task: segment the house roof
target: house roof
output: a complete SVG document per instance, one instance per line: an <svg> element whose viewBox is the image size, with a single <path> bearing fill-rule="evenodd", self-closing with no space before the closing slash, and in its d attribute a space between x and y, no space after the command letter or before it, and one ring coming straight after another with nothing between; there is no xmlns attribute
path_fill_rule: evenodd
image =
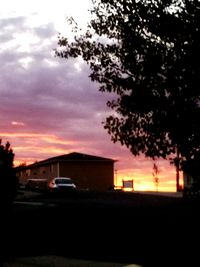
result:
<svg viewBox="0 0 200 267"><path fill-rule="evenodd" d="M39 161L29 165L25 166L24 166L21 168L33 167L42 165L50 163L58 162L73 161L88 161L93 162L97 161L102 162L115 162L117 161L109 158L108 158L91 155L76 152L72 152L72 153L62 155L54 157L49 158L45 160ZM19 168L18 166L17 168Z"/></svg>

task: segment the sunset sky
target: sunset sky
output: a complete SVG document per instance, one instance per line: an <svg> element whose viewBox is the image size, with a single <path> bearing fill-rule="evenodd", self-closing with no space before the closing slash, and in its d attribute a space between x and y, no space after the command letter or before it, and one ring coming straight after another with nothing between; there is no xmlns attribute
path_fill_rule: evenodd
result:
<svg viewBox="0 0 200 267"><path fill-rule="evenodd" d="M108 134L103 128L102 123L110 111L105 104L111 95L98 92L98 84L92 83L88 77L90 71L84 62L71 59L67 61L55 57L54 49L57 48L58 32L64 35L69 34L65 17L72 15L80 25L85 25L88 16L89 0L14 0L6 0L1 3L0 16L0 63L1 67L0 78L0 136L4 143L9 140L15 154L15 166L23 162L30 163L51 157L72 152L78 152L111 158L119 161L115 165L115 179L120 186L121 179L134 179L135 190L155 190L152 174L153 162L142 157L134 158L128 150L119 144L113 144ZM158 166L160 170L159 177L159 191L175 191L175 169L166 161L158 161Z"/></svg>

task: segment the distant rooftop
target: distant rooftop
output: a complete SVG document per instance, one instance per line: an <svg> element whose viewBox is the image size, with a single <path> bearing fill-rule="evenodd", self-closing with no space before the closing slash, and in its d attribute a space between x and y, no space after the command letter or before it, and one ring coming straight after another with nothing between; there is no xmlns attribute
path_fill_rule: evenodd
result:
<svg viewBox="0 0 200 267"><path fill-rule="evenodd" d="M71 153L62 155L46 159L47 160L45 160L41 162L48 161L69 161L73 160L73 161L75 160L80 161L78 160L84 161L82 160L91 161L114 161L113 159L97 156L85 154L83 153L73 152Z"/></svg>
<svg viewBox="0 0 200 267"><path fill-rule="evenodd" d="M41 161L36 162L32 164L23 167L26 168L27 166L32 167L33 167L37 165L42 165L48 163L68 161L94 161L109 162L113 162L117 161L109 158L108 158L97 156L85 154L83 153L73 152L71 153L62 155L54 157L49 158Z"/></svg>

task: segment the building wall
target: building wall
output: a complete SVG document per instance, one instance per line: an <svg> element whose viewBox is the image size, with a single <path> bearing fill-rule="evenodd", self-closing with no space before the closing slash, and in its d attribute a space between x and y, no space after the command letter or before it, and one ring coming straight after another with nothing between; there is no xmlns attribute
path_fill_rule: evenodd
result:
<svg viewBox="0 0 200 267"><path fill-rule="evenodd" d="M66 162L54 163L49 163L42 166L36 166L29 168L27 165L27 168L23 169L17 173L19 178L20 183L26 184L28 179L45 179L49 180L52 178L57 176L70 177L73 179L79 189L84 189L104 191L114 186L114 162L110 161L106 162L96 161L64 161Z"/></svg>
<svg viewBox="0 0 200 267"><path fill-rule="evenodd" d="M19 182L22 184L26 184L28 179L46 179L48 180L53 177L58 175L58 164L56 163L52 163L50 164L46 164L42 166L28 167L28 166L16 173L19 178Z"/></svg>
<svg viewBox="0 0 200 267"><path fill-rule="evenodd" d="M112 187L113 187L114 183L114 162L110 162L92 161L93 162L85 161L80 162L76 161L78 162L62 162L60 165L60 176L67 176L72 178L75 182L78 188L83 189L101 190L102 191L107 190Z"/></svg>

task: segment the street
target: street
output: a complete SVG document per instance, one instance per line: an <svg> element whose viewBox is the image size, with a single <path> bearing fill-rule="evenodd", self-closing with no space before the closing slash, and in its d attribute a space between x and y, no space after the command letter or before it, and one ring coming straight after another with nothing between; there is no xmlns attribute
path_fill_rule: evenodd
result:
<svg viewBox="0 0 200 267"><path fill-rule="evenodd" d="M12 256L55 255L76 258L94 260L118 262L130 262L144 266L163 266L163 258L165 264L180 263L190 262L189 266L193 266L192 261L197 259L195 240L197 240L199 233L199 218L197 213L198 207L183 203L181 199L156 196L150 196L130 193L126 194L113 192L111 193L80 193L76 195L68 196L56 196L42 195L16 200L9 218L5 233L5 248L7 255Z"/></svg>

